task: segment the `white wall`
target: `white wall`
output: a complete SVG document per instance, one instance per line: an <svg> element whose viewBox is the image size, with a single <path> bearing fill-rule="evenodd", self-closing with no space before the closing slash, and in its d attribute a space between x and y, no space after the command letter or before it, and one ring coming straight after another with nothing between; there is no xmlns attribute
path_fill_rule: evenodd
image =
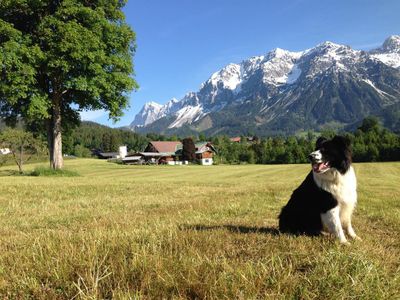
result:
<svg viewBox="0 0 400 300"><path fill-rule="evenodd" d="M8 148L4 148L0 149L0 154L6 155L7 154L11 153L10 149Z"/></svg>
<svg viewBox="0 0 400 300"><path fill-rule="evenodd" d="M119 149L119 157L121 158L125 158L127 154L127 146L120 146Z"/></svg>
<svg viewBox="0 0 400 300"><path fill-rule="evenodd" d="M212 165L213 163L213 158L203 158L200 160L200 164L203 165Z"/></svg>

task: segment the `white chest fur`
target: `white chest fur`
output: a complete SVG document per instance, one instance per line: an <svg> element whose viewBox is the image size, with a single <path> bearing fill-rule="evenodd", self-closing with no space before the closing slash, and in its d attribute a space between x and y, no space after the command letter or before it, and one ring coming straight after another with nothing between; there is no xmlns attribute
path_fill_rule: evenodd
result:
<svg viewBox="0 0 400 300"><path fill-rule="evenodd" d="M344 233L344 229L352 238L357 238L357 237L351 224L351 216L357 201L357 192L356 190L357 186L355 173L353 167L351 167L345 174L341 174L336 169L331 169L324 173L313 173L314 180L319 187L333 195L338 202L338 205L325 213L321 213L321 219L324 226L330 232L340 239L340 243L348 243Z"/></svg>
<svg viewBox="0 0 400 300"><path fill-rule="evenodd" d="M336 169L331 169L324 173L319 173L313 172L314 181L320 188L330 193L338 200L339 206L346 205L350 205L354 206L357 201L357 185L355 173L353 167L351 166L348 171L344 174L339 173Z"/></svg>

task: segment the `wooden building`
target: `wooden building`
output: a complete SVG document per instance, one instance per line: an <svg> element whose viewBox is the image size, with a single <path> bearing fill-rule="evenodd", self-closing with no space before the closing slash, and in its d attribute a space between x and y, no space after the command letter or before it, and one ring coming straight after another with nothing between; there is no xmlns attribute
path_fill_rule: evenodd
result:
<svg viewBox="0 0 400 300"><path fill-rule="evenodd" d="M202 166L203 165L212 165L213 163L213 157L215 153L216 155L216 150L211 143L207 142L203 142L205 143L199 143L195 144L196 150L196 158Z"/></svg>
<svg viewBox="0 0 400 300"><path fill-rule="evenodd" d="M147 146L143 152L133 153L126 156L126 158L122 159L123 163L130 164L161 164L180 165L184 163L181 161L182 151L182 143L178 141L151 141ZM196 150L196 158L201 165L213 165L213 155L217 152L210 142L207 142L195 144Z"/></svg>

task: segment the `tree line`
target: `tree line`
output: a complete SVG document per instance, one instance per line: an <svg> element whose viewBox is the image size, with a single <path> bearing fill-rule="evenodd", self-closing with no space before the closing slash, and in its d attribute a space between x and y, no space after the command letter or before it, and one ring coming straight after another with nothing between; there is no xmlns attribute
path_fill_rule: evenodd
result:
<svg viewBox="0 0 400 300"><path fill-rule="evenodd" d="M300 136L280 136L260 138L256 137L241 137L240 142L234 142L227 136L216 136L207 138L204 134L194 137L189 137L196 142L210 141L217 150L214 161L218 164L239 164L243 163L254 164L287 164L308 163L307 155L314 150L315 141L319 135L330 138L338 133L330 130L319 133L309 132ZM92 157L95 149L104 152L117 152L120 145L126 145L130 153L143 151L150 141L176 141L181 139L176 136L165 136L157 134L142 135L128 130L112 128L90 122L82 122L80 126L63 133L63 153L79 157ZM368 116L354 132L345 132L339 133L351 141L353 154L353 161L358 162L400 161L400 135L394 133L380 125L378 119ZM0 148L10 148L13 154L8 156L16 161L21 173L23 162L28 161L34 153L45 155L45 148L46 140L44 136L17 129L11 129L4 127L0 131ZM6 156L1 154L0 165L5 162Z"/></svg>
<svg viewBox="0 0 400 300"><path fill-rule="evenodd" d="M308 163L308 154L314 150L316 140L318 136L323 136L330 139L338 133L330 129L319 134L310 132L303 136L290 136L286 137L280 136L259 139L255 138L250 142L243 136L240 143L232 143L228 137L216 137L211 140L218 150L216 161L220 163L227 163L231 164L238 163L277 164L285 164ZM339 133L349 139L352 145L353 159L354 162L400 161L400 136L381 126L376 118L368 116L354 132L343 132Z"/></svg>
<svg viewBox="0 0 400 300"><path fill-rule="evenodd" d="M191 137L195 142L210 141L218 151L214 162L231 164L242 163L271 164L306 163L308 154L314 150L315 141L320 135L330 138L339 133L332 130L328 130L320 133L309 132L299 136L280 136L259 138L255 137L249 138L242 136L240 142L232 142L229 136L222 136L207 137L203 134ZM173 141L182 140L177 136L165 136L152 133L144 135L121 129L115 129L89 122L85 122L69 134L65 134L63 142L64 153L70 154L80 157L90 157L93 149L99 149L104 152L112 152L117 151L120 145L127 145L129 152L142 152L150 141ZM339 132L351 141L353 153L353 161L358 162L393 161L400 161L400 136L383 127L375 117L367 117L354 132Z"/></svg>

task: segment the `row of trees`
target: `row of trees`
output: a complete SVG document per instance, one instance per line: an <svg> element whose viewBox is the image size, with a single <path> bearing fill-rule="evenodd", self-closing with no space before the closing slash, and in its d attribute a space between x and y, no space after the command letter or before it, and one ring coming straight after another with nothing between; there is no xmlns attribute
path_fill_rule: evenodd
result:
<svg viewBox="0 0 400 300"><path fill-rule="evenodd" d="M140 135L131 131L109 128L109 127L90 122L83 122L79 127L72 130L64 135L63 144L63 153L73 155L80 157L90 157L92 154L92 150L98 149L104 152L113 152L118 151L118 147L122 145L126 145L130 151L142 151L147 145L150 139L148 137Z"/></svg>
<svg viewBox="0 0 400 300"><path fill-rule="evenodd" d="M265 164L308 163L307 155L313 151L317 134L309 133L302 137L291 136L287 137L280 137L254 138L250 141L243 136L240 142L232 142L228 136L218 136L207 139L203 136L193 139L199 141L210 140L218 151L215 159L216 163L238 164L236 163ZM65 153L81 157L92 157L92 150L99 149L105 152L112 152L117 151L120 145L127 145L130 152L143 151L150 140L178 140L175 136L169 137L161 136L156 134L140 135L133 132L120 129L114 129L94 123L84 122L77 128L64 135L63 145ZM378 120L373 118L367 118L354 133L341 133L351 141L353 152L353 161L358 162L383 161L400 161L400 136L380 126ZM35 137L32 133L14 129L7 129L0 133L0 148L7 148L11 149L11 155L0 155L0 165L7 158L12 158L17 164L21 173L23 163L29 160L35 154L46 154L45 147L46 142L40 135ZM194 145L191 137L182 140L184 145L183 154L185 160L193 160ZM325 131L321 135L330 138L337 134L333 131Z"/></svg>
<svg viewBox="0 0 400 300"><path fill-rule="evenodd" d="M211 141L218 150L216 162L223 163L250 163L267 164L290 163L306 163L308 154L313 151L317 134L310 132L301 137L290 136L286 137L253 138L250 142L243 136L240 143L231 142L229 136L219 136L207 138L203 135L191 138L196 141ZM167 137L156 134L139 135L134 132L111 128L93 123L86 122L66 136L63 144L65 153L81 156L91 156L91 149L100 149L105 152L116 151L121 144L126 145L131 152L142 151L151 140L180 140L175 136ZM381 161L400 160L400 137L381 126L376 118L366 118L358 129L352 133L343 133L352 143L354 161L362 162L371 161ZM325 131L320 134L326 137L333 137L336 133L332 131Z"/></svg>
<svg viewBox="0 0 400 300"><path fill-rule="evenodd" d="M249 144L244 137L241 143L232 143L228 137L216 137L211 140L218 150L217 162L224 163L249 163L268 164L291 163L306 163L308 154L313 151L317 135L309 132L306 137L271 137L263 139L257 139ZM366 118L358 129L352 133L345 132L341 133L351 141L354 161L359 162L390 161L400 161L400 136L380 126L378 120L374 118ZM333 131L325 131L320 135L330 138L337 134Z"/></svg>

